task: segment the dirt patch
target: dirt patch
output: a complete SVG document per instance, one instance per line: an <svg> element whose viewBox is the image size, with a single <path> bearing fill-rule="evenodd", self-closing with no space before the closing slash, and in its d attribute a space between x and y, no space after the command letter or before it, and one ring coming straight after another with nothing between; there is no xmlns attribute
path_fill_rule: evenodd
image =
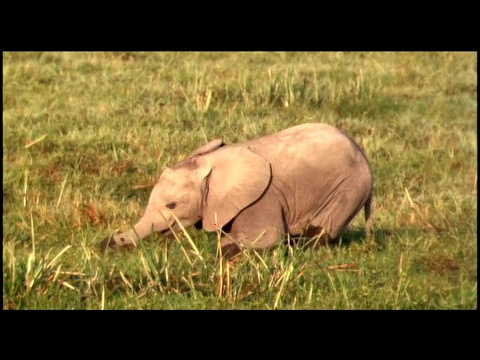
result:
<svg viewBox="0 0 480 360"><path fill-rule="evenodd" d="M61 180L62 176L62 172L61 163L58 161L55 162L47 165L37 169L35 170L38 172L38 176L50 182L55 183L56 183Z"/></svg>
<svg viewBox="0 0 480 360"><path fill-rule="evenodd" d="M84 220L89 223L94 225L101 224L105 225L107 223L104 211L99 211L91 204L81 204L78 208L78 210L83 220Z"/></svg>
<svg viewBox="0 0 480 360"><path fill-rule="evenodd" d="M418 260L419 264L431 271L441 274L447 274L454 271L458 271L460 268L456 260L453 256L449 255L437 254L429 254L422 257Z"/></svg>
<svg viewBox="0 0 480 360"><path fill-rule="evenodd" d="M123 174L125 172L133 172L137 170L137 168L133 161L127 160L122 160L115 162L111 168L112 171L119 175Z"/></svg>
<svg viewBox="0 0 480 360"><path fill-rule="evenodd" d="M103 165L100 159L94 156L83 156L79 164L79 169L83 174L94 175L99 175Z"/></svg>

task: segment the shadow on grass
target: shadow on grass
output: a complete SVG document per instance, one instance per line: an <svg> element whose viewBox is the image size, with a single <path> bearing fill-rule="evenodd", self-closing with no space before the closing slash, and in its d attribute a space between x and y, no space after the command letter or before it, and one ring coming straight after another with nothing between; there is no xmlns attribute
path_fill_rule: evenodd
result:
<svg viewBox="0 0 480 360"><path fill-rule="evenodd" d="M416 237L427 234L427 231L419 228L405 227L392 229L380 228L382 229L374 229L371 238L367 238L365 230L362 228L353 228L349 229L344 232L338 245L342 247L348 247L354 244L363 244L370 243L380 250L385 248L391 240L398 241L398 239Z"/></svg>
<svg viewBox="0 0 480 360"><path fill-rule="evenodd" d="M367 236L365 229L361 228L354 228L352 229L347 229L342 235L340 240L339 245L347 247L353 244L358 243L364 243L370 240ZM380 246L384 245L387 240L391 237L394 232L388 229L373 229L372 239L375 244Z"/></svg>
<svg viewBox="0 0 480 360"><path fill-rule="evenodd" d="M365 228L349 228L343 232L339 241L334 241L326 245L325 240L320 240L317 245L313 245L314 247L318 245L323 246L328 246L345 248L353 245L354 244L365 244L369 243L379 249L383 249L391 238L392 235L397 232L387 229L374 229L371 238L367 238ZM301 237L290 239L290 242L286 241L284 245L296 246L303 248L310 248L316 239Z"/></svg>

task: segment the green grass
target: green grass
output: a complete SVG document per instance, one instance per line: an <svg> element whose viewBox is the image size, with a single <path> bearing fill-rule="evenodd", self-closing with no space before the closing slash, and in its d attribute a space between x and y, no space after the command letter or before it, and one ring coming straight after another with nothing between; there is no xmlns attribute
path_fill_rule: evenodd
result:
<svg viewBox="0 0 480 360"><path fill-rule="evenodd" d="M475 309L477 305L477 56L473 53L3 53L3 309ZM135 224L145 207L152 186L164 167L181 159L207 139L222 138L229 143L255 138L293 125L315 121L334 124L351 134L365 149L375 173L374 241L363 241L363 215L355 218L338 247L326 247L313 251L283 246L262 254L245 253L234 265L217 259L217 234L189 229L177 239L166 240L154 234L139 247L129 251L109 251L102 257L97 244L106 236ZM196 254L188 238L192 240L200 253Z"/></svg>

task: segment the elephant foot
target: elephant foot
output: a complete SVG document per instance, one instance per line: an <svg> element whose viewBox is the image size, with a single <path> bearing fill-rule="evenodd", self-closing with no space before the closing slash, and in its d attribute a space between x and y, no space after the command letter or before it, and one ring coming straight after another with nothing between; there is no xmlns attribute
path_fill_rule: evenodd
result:
<svg viewBox="0 0 480 360"><path fill-rule="evenodd" d="M233 258L238 256L241 252L241 248L240 247L236 242L229 238L225 237L221 239L221 251L222 257L228 260L232 260Z"/></svg>
<svg viewBox="0 0 480 360"><path fill-rule="evenodd" d="M222 248L222 255L225 259L230 260L231 260L235 257L236 257L240 254L241 250L237 245L232 243L233 244L222 245L221 250Z"/></svg>

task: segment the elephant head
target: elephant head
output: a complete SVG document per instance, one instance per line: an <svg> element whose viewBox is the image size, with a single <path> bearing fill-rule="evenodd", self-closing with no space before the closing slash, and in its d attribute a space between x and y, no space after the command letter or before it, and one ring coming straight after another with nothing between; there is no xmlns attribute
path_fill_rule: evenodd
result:
<svg viewBox="0 0 480 360"><path fill-rule="evenodd" d="M180 229L177 218L184 228L193 225L202 220L203 229L210 231L220 230L231 220L244 209L260 198L267 188L271 180L271 165L262 157L243 147L222 146L222 141L214 140L191 153L187 158L171 167L165 169L151 193L144 215L132 229L123 233L115 234L109 239L105 240L103 245L113 247L131 245L144 238L154 231L166 234L172 230L176 231Z"/></svg>

